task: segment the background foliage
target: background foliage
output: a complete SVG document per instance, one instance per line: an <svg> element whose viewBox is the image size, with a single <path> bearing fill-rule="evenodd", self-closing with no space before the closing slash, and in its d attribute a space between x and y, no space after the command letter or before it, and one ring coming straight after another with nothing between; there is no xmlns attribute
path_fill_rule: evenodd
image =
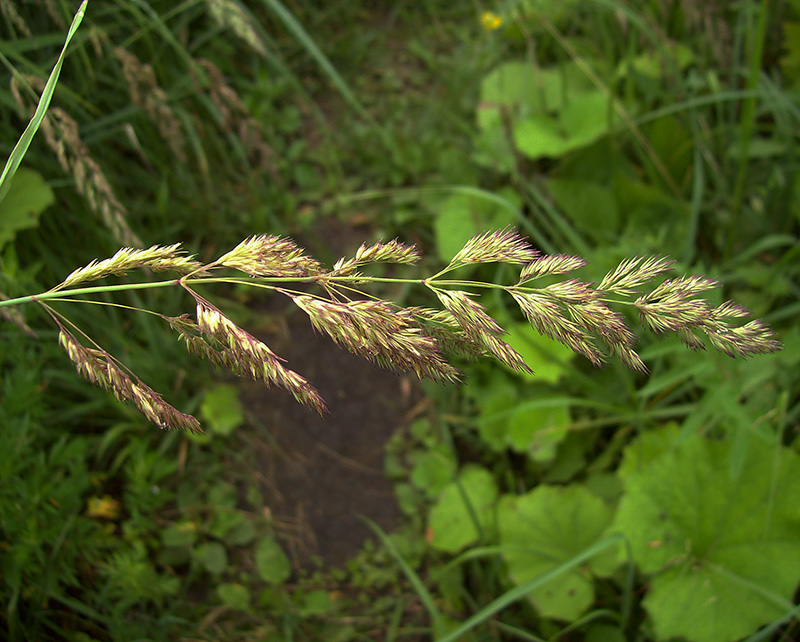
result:
<svg viewBox="0 0 800 642"><path fill-rule="evenodd" d="M414 3L208 0L91 2L67 52L50 110L0 206L0 292L12 298L46 289L91 259L111 256L120 245L182 242L206 261L253 233L292 234L326 245L325 223L335 218L375 238L399 237L427 249L435 272L475 234L513 224L545 252L579 254L590 260L581 277L595 281L626 256L670 254L680 272L701 271L727 284L718 302L732 297L775 326L785 349L747 362L687 351L675 340L642 336L641 352L652 372L644 377L613 363L600 372L558 345L531 333L519 314L500 299L483 300L536 373L530 377L487 363L467 364L464 387L423 386L431 409L399 432L387 447L386 468L408 523L342 569L294 570L261 495L249 445L253 432L234 386L220 384L183 357L158 321L111 307L71 306L68 314L180 407L203 417L211 438L161 432L78 378L56 346L55 333L34 308L22 310L37 340L6 321L0 327L3 378L0 416L7 447L0 450L0 623L11 640L565 639L592 642L683 638L699 642L795 638L800 566L798 429L798 295L800 7L796 2L609 1L603 0ZM45 1L2 4L0 139L7 157L25 127L59 55L77 5ZM179 295L152 291L126 294L125 304L179 315ZM239 293L219 291L246 319L251 301ZM506 276L493 267L477 267L471 276L488 280Z"/></svg>

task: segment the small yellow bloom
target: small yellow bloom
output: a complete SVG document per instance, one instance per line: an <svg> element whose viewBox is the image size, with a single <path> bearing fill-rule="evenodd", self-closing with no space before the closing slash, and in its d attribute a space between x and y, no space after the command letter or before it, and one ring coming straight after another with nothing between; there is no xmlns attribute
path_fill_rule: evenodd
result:
<svg viewBox="0 0 800 642"><path fill-rule="evenodd" d="M502 17L490 11L486 11L481 14L480 21L482 27L487 31L492 31L501 27L503 23Z"/></svg>
<svg viewBox="0 0 800 642"><path fill-rule="evenodd" d="M119 502L108 495L101 497L89 497L88 504L87 514L90 518L107 519L115 519L119 516L120 510L120 506Z"/></svg>

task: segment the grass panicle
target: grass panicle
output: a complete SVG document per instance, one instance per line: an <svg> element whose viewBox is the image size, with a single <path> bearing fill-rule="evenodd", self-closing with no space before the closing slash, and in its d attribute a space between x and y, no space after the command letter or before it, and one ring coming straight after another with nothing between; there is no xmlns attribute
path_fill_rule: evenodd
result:
<svg viewBox="0 0 800 642"><path fill-rule="evenodd" d="M539 256L539 252L535 249L515 230L510 227L500 230L488 232L473 238L452 258L449 268L471 263L480 263L503 262L513 264L527 264L536 260Z"/></svg>
<svg viewBox="0 0 800 642"><path fill-rule="evenodd" d="M554 255L544 255L537 258L523 267L520 274L519 285L528 281L541 276L563 274L576 270L586 265L586 260L580 257L561 254Z"/></svg>
<svg viewBox="0 0 800 642"><path fill-rule="evenodd" d="M622 295L630 295L636 293L641 285L669 271L674 266L674 261L661 257L638 257L622 261L618 267L606 274L596 289L604 292Z"/></svg>
<svg viewBox="0 0 800 642"><path fill-rule="evenodd" d="M436 289L436 294L444 306L452 315L473 342L483 345L485 349L501 362L516 370L528 372L532 372L521 356L509 345L499 338L507 333L488 313L484 307L471 298L472 294L464 291L452 291Z"/></svg>
<svg viewBox="0 0 800 642"><path fill-rule="evenodd" d="M182 163L187 163L186 142L180 121L172 108L167 94L157 81L155 72L152 66L141 61L133 54L124 49L118 47L114 49L114 54L122 66L123 73L133 105L141 109L157 127L161 137L166 143L176 158Z"/></svg>
<svg viewBox="0 0 800 642"><path fill-rule="evenodd" d="M236 135L243 147L252 166L268 171L271 178L278 184L283 183L278 169L279 157L267 140L267 136L263 126L250 112L239 95L227 82L221 70L213 63L206 59L198 59L196 64L205 71L206 78L202 79L196 69L192 69L194 79L199 92L205 92L218 111L220 119L220 128L224 133Z"/></svg>
<svg viewBox="0 0 800 642"><path fill-rule="evenodd" d="M142 247L142 242L129 226L127 209L122 205L97 161L93 158L89 149L80 138L78 123L61 108L51 107L42 120L40 127L50 148L54 151L63 170L74 177L77 190L89 203L92 209L98 214L117 242L125 246ZM23 98L19 85L19 79L15 76L11 83L11 93L16 103L27 113L34 113L35 106L29 103ZM45 85L44 80L26 75L25 80L35 89L43 92Z"/></svg>
<svg viewBox="0 0 800 642"><path fill-rule="evenodd" d="M194 298L197 318L161 316L179 336L189 352L233 373L288 390L297 401L322 414L327 408L318 391L300 375L285 367L282 359L193 289L205 283L254 284L288 296L308 317L315 330L328 335L338 345L385 368L441 382L457 382L461 373L446 359L453 354L471 359L491 357L518 371L532 372L519 353L502 338L508 333L476 299L479 290L498 290L511 296L534 330L560 342L598 367L614 356L636 372L648 371L635 349L636 337L612 304L632 306L645 328L656 333L673 332L691 349L705 349L704 333L710 346L734 358L777 351L781 346L768 325L757 319L737 326L736 321L750 315L746 308L730 300L712 309L700 295L720 284L700 274L667 279L643 293L641 288L669 270L673 263L664 257L639 257L622 262L596 285L572 277L535 288L535 278L572 272L587 263L580 256L541 255L513 230L505 229L473 237L442 272L426 279L362 276L356 270L369 263L386 262L414 265L422 258L415 247L396 240L361 245L352 257L339 259L329 272L291 239L269 235L251 236L210 264L201 264L183 253L179 244L141 249L123 248L109 259L94 261L70 274L59 286L39 295L0 301L0 313L13 304L36 301L43 305L62 330L60 342L83 376L121 398L132 402L156 425L195 430L200 424L175 410L143 384L125 373L108 353L81 345L46 303L50 299L106 291L179 285ZM361 287L374 282L419 285L434 293L443 308L404 307L361 292ZM448 271L467 264L499 261L522 265L520 281L513 285L441 278ZM74 287L139 268L176 271L178 279L84 288ZM286 289L291 282L321 288L320 296ZM224 269L240 272L243 276L217 276Z"/></svg>
<svg viewBox="0 0 800 642"><path fill-rule="evenodd" d="M240 5L232 0L206 0L206 5L213 20L221 27L229 29L252 49L263 56L267 56L267 48L257 31L251 18Z"/></svg>

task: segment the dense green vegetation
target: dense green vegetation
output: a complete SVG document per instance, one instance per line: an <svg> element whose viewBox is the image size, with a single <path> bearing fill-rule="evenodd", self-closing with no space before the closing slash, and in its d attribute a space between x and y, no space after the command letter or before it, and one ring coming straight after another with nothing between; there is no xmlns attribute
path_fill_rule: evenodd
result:
<svg viewBox="0 0 800 642"><path fill-rule="evenodd" d="M0 188L0 290L5 300L47 291L91 261L113 256L119 248L182 245L207 265L252 235L295 236L325 265L379 239L416 245L423 257L414 265L374 266L371 294L407 307L440 305L422 278L440 274L470 239L489 231L516 228L543 253L581 256L587 264L563 277L545 273L542 288L573 277L598 285L624 259L671 256L674 276L702 274L722 284L699 294L712 311L732 299L772 326L784 349L746 359L686 348L691 336L650 333L633 305L617 309L635 331L647 374L611 358L601 370L560 342L538 334L503 288L483 288L481 302L534 373L492 361L454 358L464 385L419 384L425 399L406 421L386 410L385 423L400 426L385 449L385 469L405 519L392 534L369 522L376 538L345 566L297 565L289 532L269 511L257 452L270 438L242 400L237 383L186 352L160 314L176 320L196 303L181 287L152 287L164 275L141 270L93 284L141 283L142 287L96 293L90 305L65 301L0 307L0 360L2 364L0 479L0 626L9 640L529 640L729 642L796 639L800 574L799 362L800 180L796 135L800 128L800 3L585 0L416 3L206 0L66 3L0 3L3 155L10 160ZM76 375L53 320L88 347L95 341L179 410L199 417L206 434L156 429L143 414ZM244 328L285 322L248 278L196 287ZM458 284L515 284L521 266L491 260L461 265Z"/></svg>

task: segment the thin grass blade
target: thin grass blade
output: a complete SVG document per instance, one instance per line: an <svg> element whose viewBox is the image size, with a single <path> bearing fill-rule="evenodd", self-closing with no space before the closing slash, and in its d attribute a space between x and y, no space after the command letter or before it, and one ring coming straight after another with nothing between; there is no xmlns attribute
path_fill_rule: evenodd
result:
<svg viewBox="0 0 800 642"><path fill-rule="evenodd" d="M8 159L0 179L0 203L4 199L10 187L11 182L28 149L33 138L45 116L55 90L69 43L83 20L88 0L83 1L74 17L66 38L64 45L45 86L34 114L31 120L12 151Z"/></svg>

